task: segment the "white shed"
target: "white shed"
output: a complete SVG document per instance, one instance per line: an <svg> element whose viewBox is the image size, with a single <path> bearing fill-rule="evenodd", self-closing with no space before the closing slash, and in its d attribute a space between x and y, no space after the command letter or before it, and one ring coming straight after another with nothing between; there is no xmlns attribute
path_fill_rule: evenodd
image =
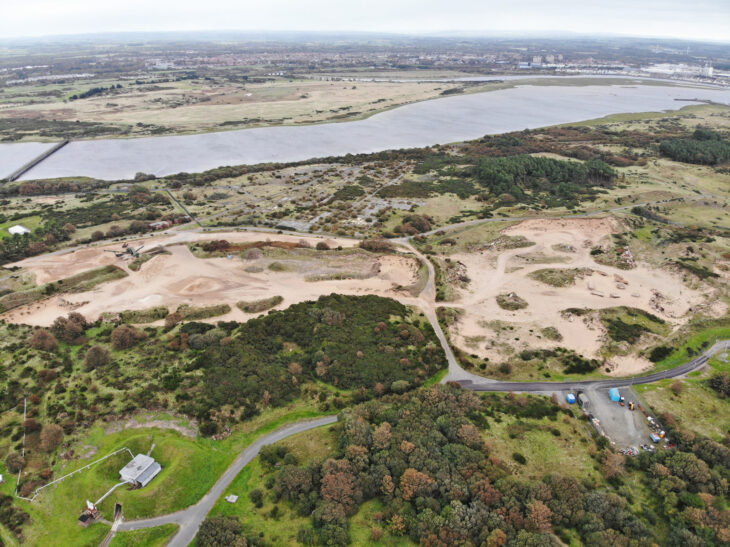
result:
<svg viewBox="0 0 730 547"><path fill-rule="evenodd" d="M8 229L8 232L12 235L20 235L27 234L31 233L31 230L30 230L24 226L20 225L14 225Z"/></svg>
<svg viewBox="0 0 730 547"><path fill-rule="evenodd" d="M135 485L141 487L146 486L162 469L160 465L152 457L142 454L138 454L119 472L121 480Z"/></svg>

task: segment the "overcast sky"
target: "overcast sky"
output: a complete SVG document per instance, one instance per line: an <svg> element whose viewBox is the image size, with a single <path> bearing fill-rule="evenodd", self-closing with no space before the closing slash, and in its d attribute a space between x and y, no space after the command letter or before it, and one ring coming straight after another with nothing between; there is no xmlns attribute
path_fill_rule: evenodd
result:
<svg viewBox="0 0 730 547"><path fill-rule="evenodd" d="M0 38L43 35L130 31L216 30L265 30L372 31L412 33L428 33L452 31L516 32L565 31L584 33L606 33L708 40L730 42L730 0L352 0L187 0L0 0Z"/></svg>

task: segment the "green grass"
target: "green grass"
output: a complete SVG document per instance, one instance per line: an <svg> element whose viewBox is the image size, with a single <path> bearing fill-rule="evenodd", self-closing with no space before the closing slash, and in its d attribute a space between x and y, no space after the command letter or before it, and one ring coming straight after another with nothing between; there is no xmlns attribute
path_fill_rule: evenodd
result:
<svg viewBox="0 0 730 547"><path fill-rule="evenodd" d="M157 527L133 531L122 532L118 532L115 536L110 545L113 547L134 547L138 546L153 547L161 547L165 545L177 531L179 527L175 524L168 524Z"/></svg>
<svg viewBox="0 0 730 547"><path fill-rule="evenodd" d="M299 402L269 411L239 426L230 437L222 441L201 438L191 439L171 430L151 429L133 429L107 435L102 426L96 426L74 446L78 449L85 446L98 446L98 453L90 458L55 467L56 477L81 467L123 446L144 453L155 443L152 455L163 465L163 470L146 488L135 490L118 489L99 506L105 517L111 516L115 501L123 503L126 520L164 514L185 508L197 502L212 486L240 452L257 438L287 423L325 415L310 404ZM127 454L115 456L45 491L32 503L19 501L19 507L31 514L32 522L26 529L26 538L30 545L99 545L109 528L97 522L85 530L75 524L86 499L96 500L118 481L118 470L130 460Z"/></svg>
<svg viewBox="0 0 730 547"><path fill-rule="evenodd" d="M17 225L21 225L27 228L32 232L41 226L43 220L41 216L36 215L34 216L25 217L18 220L3 222L5 223L0 223L0 240L8 237L12 237L8 230L11 227Z"/></svg>
<svg viewBox="0 0 730 547"><path fill-rule="evenodd" d="M670 387L675 380L671 379L651 384L636 386L644 399L655 412L660 414L666 412L674 415L682 427L712 438L719 441L730 432L730 405L727 400L719 398L713 390L705 385L705 378L694 378L682 380L683 388L679 396L675 395Z"/></svg>
<svg viewBox="0 0 730 547"><path fill-rule="evenodd" d="M423 387L428 387L439 383L446 377L448 373L448 368L440 371L433 376L425 382L424 381Z"/></svg>
<svg viewBox="0 0 730 547"><path fill-rule="evenodd" d="M652 372L665 370L676 367L685 363L693 358L703 351L701 348L704 343L708 343L708 349L716 340L730 339L730 327L716 327L714 328L706 329L691 336L686 342L667 357L657 363ZM690 356L687 349L692 348L697 351L694 356Z"/></svg>
<svg viewBox="0 0 730 547"><path fill-rule="evenodd" d="M525 478L540 479L547 474L554 473L572 476L581 479L591 477L596 479L598 475L594 468L594 461L590 458L587 448L592 442L583 423L572 417L566 423L562 415L555 422L547 418L539 419L518 419L511 416L503 416L501 421L490 420L490 428L485 431L485 440L490 445L492 454L497 456L515 475ZM514 452L520 452L528 461L523 465L517 463L511 458ZM560 431L560 436L554 435L551 430Z"/></svg>
<svg viewBox="0 0 730 547"><path fill-rule="evenodd" d="M415 545L408 537L394 536L387 531L387 523L382 523L374 521L374 514L383 510L385 505L378 499L373 499L362 504L359 508L358 512L350 519L351 529L351 537L352 545L357 546L374 546L403 547ZM372 531L373 527L377 527L384 531L379 541L372 540Z"/></svg>
<svg viewBox="0 0 730 547"><path fill-rule="evenodd" d="M258 456L240 472L218 501L211 511L210 516L233 516L240 520L247 535L257 535L263 532L263 538L268 544L279 545L294 544L298 530L303 527L312 528L310 516L300 516L290 504L284 501L275 504L264 485L267 478L275 475L276 469L264 468ZM332 453L337 443L335 436L328 427L322 427L315 430L301 433L277 443L287 446L296 457L299 463L305 465L313 461L324 459ZM264 502L262 508L256 508L249 498L249 492L258 488L265 493ZM232 493L240 497L235 504L228 503L224 498ZM269 514L276 504L279 508L279 516L275 518Z"/></svg>

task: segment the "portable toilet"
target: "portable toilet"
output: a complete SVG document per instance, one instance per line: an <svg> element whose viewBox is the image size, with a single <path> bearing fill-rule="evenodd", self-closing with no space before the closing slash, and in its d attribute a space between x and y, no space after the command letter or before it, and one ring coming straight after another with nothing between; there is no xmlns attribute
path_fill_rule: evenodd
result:
<svg viewBox="0 0 730 547"><path fill-rule="evenodd" d="M566 401L570 404L575 404L576 400L576 398L574 394L572 393L568 393L566 396Z"/></svg>
<svg viewBox="0 0 730 547"><path fill-rule="evenodd" d="M611 388L609 391L609 396L611 400L615 402L619 402L621 398L620 395L618 388Z"/></svg>

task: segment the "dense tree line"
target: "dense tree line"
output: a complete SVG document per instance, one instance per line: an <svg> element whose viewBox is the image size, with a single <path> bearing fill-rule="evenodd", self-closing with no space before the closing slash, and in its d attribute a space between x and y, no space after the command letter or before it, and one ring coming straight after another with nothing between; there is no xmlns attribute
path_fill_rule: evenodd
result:
<svg viewBox="0 0 730 547"><path fill-rule="evenodd" d="M197 404L210 408L232 405L252 409L258 406L281 405L297 397L301 382L317 379L343 389L355 389L365 398L390 392L401 392L419 384L445 366L443 353L428 322L414 317L407 307L393 300L370 295L359 297L332 294L313 302L296 304L285 310L250 320L236 329L231 337L221 340L220 334L204 333L208 338L200 341L191 334L188 345L204 348L189 368L202 369L205 400Z"/></svg>
<svg viewBox="0 0 730 547"><path fill-rule="evenodd" d="M691 138L682 138L666 140L660 143L659 149L662 154L676 161L688 163L707 165L717 165L730 160L730 141L722 138L720 134L710 129L700 127L695 130Z"/></svg>
<svg viewBox="0 0 730 547"><path fill-rule="evenodd" d="M392 395L343 411L337 428L339 443L335 457L304 467L284 458L274 481L268 484L269 493L255 492L259 502L264 495L289 503L302 516L311 515L317 537L311 537L308 529L301 529L298 539L306 544L345 545L350 542L349 519L363 502L377 497L385 508L374 516L373 540L386 529L394 536L405 536L422 545L558 545L555 535L567 544L579 539L585 545L721 545L730 542L727 503L730 451L724 444L674 429L669 434L678 441L676 450L645 452L630 461L611 451L605 438L599 437L594 452L605 480L601 483L553 474L532 481L516 479L491 451L483 430L506 413L519 419L536 418L559 419L564 410L555 402L543 397L521 397L490 394L483 397L457 387L440 385L399 396ZM646 485L644 502L637 502L635 491L624 486L626 480L639 481ZM514 453L515 462L524 463L525 455Z"/></svg>
<svg viewBox="0 0 730 547"><path fill-rule="evenodd" d="M438 181L421 181L409 180L385 188L378 193L384 197L427 197L433 193L452 193L462 198L475 196L484 201L491 201L496 205L518 203L545 203L551 206L577 204L580 199L594 196L600 188L610 187L617 176L615 170L602 160L592 159L582 162L524 155L500 157L434 155L419 163L413 171L420 174L434 171L440 175Z"/></svg>
<svg viewBox="0 0 730 547"><path fill-rule="evenodd" d="M524 202L529 194L547 194L563 198L569 198L590 193L592 186L609 186L617 174L610 166L601 160L591 160L584 162L565 161L548 158L523 155L500 158L484 158L480 160L475 170L476 179L494 195L508 194L518 201Z"/></svg>

